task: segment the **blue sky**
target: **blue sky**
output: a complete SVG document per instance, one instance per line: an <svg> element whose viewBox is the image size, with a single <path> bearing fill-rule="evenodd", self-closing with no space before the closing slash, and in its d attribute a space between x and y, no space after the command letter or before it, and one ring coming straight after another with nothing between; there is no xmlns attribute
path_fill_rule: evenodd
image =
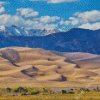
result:
<svg viewBox="0 0 100 100"><path fill-rule="evenodd" d="M0 25L11 26L11 25L15 25L21 27L28 28L26 29L35 28L39 28L45 29L43 28L50 29L59 29L65 31L69 30L70 29L75 27L78 28L83 28L87 29L94 30L100 29L100 0L0 0ZM8 11L8 15L7 13Z"/></svg>

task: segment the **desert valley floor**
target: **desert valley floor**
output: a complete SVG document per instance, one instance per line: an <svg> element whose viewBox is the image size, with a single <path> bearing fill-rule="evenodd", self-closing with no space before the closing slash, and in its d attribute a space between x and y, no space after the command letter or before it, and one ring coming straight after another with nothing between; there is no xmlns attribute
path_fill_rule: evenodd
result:
<svg viewBox="0 0 100 100"><path fill-rule="evenodd" d="M53 51L48 51L41 49L37 48L31 49L33 48L17 47L7 47L9 48L4 48L0 49L0 88L9 87L21 86L36 87L84 87L90 84L91 83L90 87L95 87L100 86L100 75L99 77L100 71L100 56L87 53L77 53L79 52L71 53L65 53ZM13 50L14 51L18 52L14 54ZM8 54L8 55L5 54L9 53ZM11 57L14 56L14 58ZM96 79L95 80L95 81L92 80ZM14 63L13 61L14 59Z"/></svg>

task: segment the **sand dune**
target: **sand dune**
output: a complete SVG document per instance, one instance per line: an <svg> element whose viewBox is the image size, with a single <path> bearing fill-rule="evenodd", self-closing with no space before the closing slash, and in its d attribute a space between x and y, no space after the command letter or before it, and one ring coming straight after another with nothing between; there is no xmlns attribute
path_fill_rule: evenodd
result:
<svg viewBox="0 0 100 100"><path fill-rule="evenodd" d="M100 56L98 55L89 54L83 53L63 53L52 51L47 51L42 49L36 48L37 49L18 47L8 47L10 48L6 48L0 49L0 83L25 83L38 83L45 82L50 83L57 82L55 83L61 82L73 84L73 83L77 85L77 81L79 85L83 84L86 84L97 76L100 70ZM6 57L2 56L5 53L2 53L8 50L10 50L9 55L15 56L13 57L17 59L14 59L7 55ZM99 81L95 83L97 84L98 83L99 85ZM13 54L12 51L15 52L17 52ZM13 63L10 61L14 61ZM99 79L98 77L97 81ZM16 60L18 61L15 61Z"/></svg>

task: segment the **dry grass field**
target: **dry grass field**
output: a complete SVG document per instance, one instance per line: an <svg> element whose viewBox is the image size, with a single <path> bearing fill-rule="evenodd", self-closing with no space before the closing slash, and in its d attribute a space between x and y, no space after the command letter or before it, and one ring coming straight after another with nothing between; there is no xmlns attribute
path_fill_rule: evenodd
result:
<svg viewBox="0 0 100 100"><path fill-rule="evenodd" d="M80 98L76 99L75 97L77 97L77 94L66 94L62 95L58 94L53 95L55 94L49 95L41 95L27 96L12 96L14 97L10 96L12 97L8 96L2 96L1 95L0 100L100 100L100 93L92 92L88 93L86 93L81 95Z"/></svg>
<svg viewBox="0 0 100 100"><path fill-rule="evenodd" d="M8 47L10 48L6 48L0 49L0 88L9 87L23 86L30 87L84 87L88 85L95 77L97 77L100 72L100 56L96 55L89 54L85 53L63 53L51 51L47 51L42 49L36 48L36 49L20 47ZM12 55L15 53L13 51L9 52L9 57L12 56L14 57L9 59L1 52L5 51L6 53L7 49L12 49L18 52L19 55L17 57L17 52L16 55ZM95 87L100 86L100 77L98 77L91 85L91 87ZM18 57L20 57L19 59L18 61ZM14 63L13 61L14 58ZM11 53L12 52L14 53Z"/></svg>

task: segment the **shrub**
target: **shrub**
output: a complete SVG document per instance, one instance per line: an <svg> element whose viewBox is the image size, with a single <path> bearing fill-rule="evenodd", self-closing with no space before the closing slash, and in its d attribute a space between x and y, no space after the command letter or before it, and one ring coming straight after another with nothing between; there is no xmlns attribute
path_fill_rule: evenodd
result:
<svg viewBox="0 0 100 100"><path fill-rule="evenodd" d="M13 90L14 92L18 92L18 88L14 88Z"/></svg>
<svg viewBox="0 0 100 100"><path fill-rule="evenodd" d="M86 88L85 92L89 92L91 90L87 89Z"/></svg>
<svg viewBox="0 0 100 100"><path fill-rule="evenodd" d="M28 92L32 92L33 89L29 88L27 88L27 90Z"/></svg>
<svg viewBox="0 0 100 100"><path fill-rule="evenodd" d="M38 91L34 89L33 91L32 89L31 95L34 95L40 93Z"/></svg>
<svg viewBox="0 0 100 100"><path fill-rule="evenodd" d="M17 87L19 88L14 88L14 92L27 92L27 89L25 89L22 87Z"/></svg>
<svg viewBox="0 0 100 100"><path fill-rule="evenodd" d="M48 57L48 61L51 61L50 57L49 59Z"/></svg>
<svg viewBox="0 0 100 100"><path fill-rule="evenodd" d="M43 92L48 92L48 89L47 88L43 88Z"/></svg>
<svg viewBox="0 0 100 100"><path fill-rule="evenodd" d="M66 94L66 90L61 89L61 94Z"/></svg>
<svg viewBox="0 0 100 100"><path fill-rule="evenodd" d="M27 88L27 92L30 92L32 94L30 95L38 94L40 92L35 89L29 88Z"/></svg>
<svg viewBox="0 0 100 100"><path fill-rule="evenodd" d="M48 92L48 94L51 94L51 91L49 87Z"/></svg>
<svg viewBox="0 0 100 100"><path fill-rule="evenodd" d="M69 89L72 91L73 91L73 89Z"/></svg>
<svg viewBox="0 0 100 100"><path fill-rule="evenodd" d="M85 90L87 89L83 88L80 90L87 91Z"/></svg>
<svg viewBox="0 0 100 100"><path fill-rule="evenodd" d="M98 86L97 89L98 90L99 90Z"/></svg>
<svg viewBox="0 0 100 100"><path fill-rule="evenodd" d="M11 92L11 88L7 87L9 88L6 88L5 92Z"/></svg>
<svg viewBox="0 0 100 100"><path fill-rule="evenodd" d="M69 91L68 94L74 94L74 92L73 91Z"/></svg>
<svg viewBox="0 0 100 100"><path fill-rule="evenodd" d="M28 95L26 93L24 93L20 95L24 96L22 95Z"/></svg>

